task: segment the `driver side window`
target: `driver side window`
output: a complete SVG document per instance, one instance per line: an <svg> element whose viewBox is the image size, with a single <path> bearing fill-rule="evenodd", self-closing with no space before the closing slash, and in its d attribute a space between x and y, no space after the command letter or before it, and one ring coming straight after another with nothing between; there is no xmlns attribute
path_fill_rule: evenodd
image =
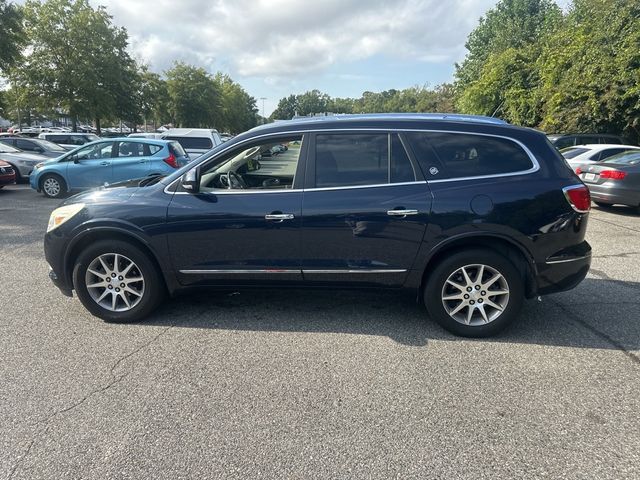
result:
<svg viewBox="0 0 640 480"><path fill-rule="evenodd" d="M200 191L241 190L281 190L293 188L294 181L302 147L302 135L285 137L276 137L240 147L227 154L224 158L215 160L209 164L202 166L200 180Z"/></svg>

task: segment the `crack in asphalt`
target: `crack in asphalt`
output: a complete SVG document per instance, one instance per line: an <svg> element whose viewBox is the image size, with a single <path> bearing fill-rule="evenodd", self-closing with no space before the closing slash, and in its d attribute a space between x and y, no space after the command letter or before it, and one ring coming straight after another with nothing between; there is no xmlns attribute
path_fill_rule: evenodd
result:
<svg viewBox="0 0 640 480"><path fill-rule="evenodd" d="M597 255L593 255L592 258L628 258L632 256L639 255L640 255L640 252L626 252L617 254Z"/></svg>
<svg viewBox="0 0 640 480"><path fill-rule="evenodd" d="M631 361L640 366L640 356L630 351L623 345L614 338L585 321L571 310L565 307L569 306L554 300L550 302L554 304L572 320L595 335L604 340L626 355Z"/></svg>
<svg viewBox="0 0 640 480"><path fill-rule="evenodd" d="M88 393L79 400L69 406L56 411L43 419L36 422L36 427L44 423L45 427L41 432L37 432L30 441L23 455L20 456L9 473L8 480L11 480L19 468L28 457L38 437L43 437L48 433L53 419L78 407L94 396L104 392L120 382L132 372L128 371L119 376L115 375L114 371L125 361L151 345L177 324L172 324L165 328L151 339L132 351L118 359L112 366L109 371L111 379L107 384L99 388L94 389Z"/></svg>
<svg viewBox="0 0 640 480"><path fill-rule="evenodd" d="M609 221L599 218L591 216L589 220L593 220L608 224L613 226L631 231L638 233L640 233L640 229L637 229L622 225Z"/></svg>

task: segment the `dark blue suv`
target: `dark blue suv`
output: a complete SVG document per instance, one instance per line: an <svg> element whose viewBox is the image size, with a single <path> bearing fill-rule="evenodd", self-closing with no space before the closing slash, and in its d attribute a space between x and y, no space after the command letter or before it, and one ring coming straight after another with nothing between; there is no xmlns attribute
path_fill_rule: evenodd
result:
<svg viewBox="0 0 640 480"><path fill-rule="evenodd" d="M391 115L321 117L260 126L223 144L167 177L155 176L73 196L52 213L44 249L54 283L68 296L73 289L89 312L107 321L128 322L146 317L169 295L194 287L232 288L253 287L306 287L410 289L426 306L429 316L453 333L469 336L484 336L496 333L516 318L524 299L574 288L587 274L592 249L584 239L590 202L588 191L542 133L490 118L453 115Z"/></svg>

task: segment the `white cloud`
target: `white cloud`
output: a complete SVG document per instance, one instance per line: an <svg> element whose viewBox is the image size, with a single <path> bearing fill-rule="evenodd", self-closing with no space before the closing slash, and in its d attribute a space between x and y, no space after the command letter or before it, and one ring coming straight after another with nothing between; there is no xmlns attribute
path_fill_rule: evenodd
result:
<svg viewBox="0 0 640 480"><path fill-rule="evenodd" d="M464 56L464 41L478 19L496 0L233 0L94 0L95 4L105 4L117 24L126 26L131 38L131 49L136 58L149 63L155 71L166 70L176 59L200 65L211 70L224 70L238 77L280 77L302 77L326 71L329 67L378 56L423 62L454 63Z"/></svg>

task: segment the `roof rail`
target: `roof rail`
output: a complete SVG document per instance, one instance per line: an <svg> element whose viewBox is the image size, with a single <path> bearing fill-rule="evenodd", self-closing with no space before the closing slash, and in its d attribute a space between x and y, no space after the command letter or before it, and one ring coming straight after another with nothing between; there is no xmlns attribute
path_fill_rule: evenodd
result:
<svg viewBox="0 0 640 480"><path fill-rule="evenodd" d="M479 123L500 124L504 125L509 123L501 119L478 115L471 115L452 113L375 113L373 114L335 114L323 116L295 117L290 121L299 122L317 122L343 120L387 120L391 119L408 120L438 120Z"/></svg>

